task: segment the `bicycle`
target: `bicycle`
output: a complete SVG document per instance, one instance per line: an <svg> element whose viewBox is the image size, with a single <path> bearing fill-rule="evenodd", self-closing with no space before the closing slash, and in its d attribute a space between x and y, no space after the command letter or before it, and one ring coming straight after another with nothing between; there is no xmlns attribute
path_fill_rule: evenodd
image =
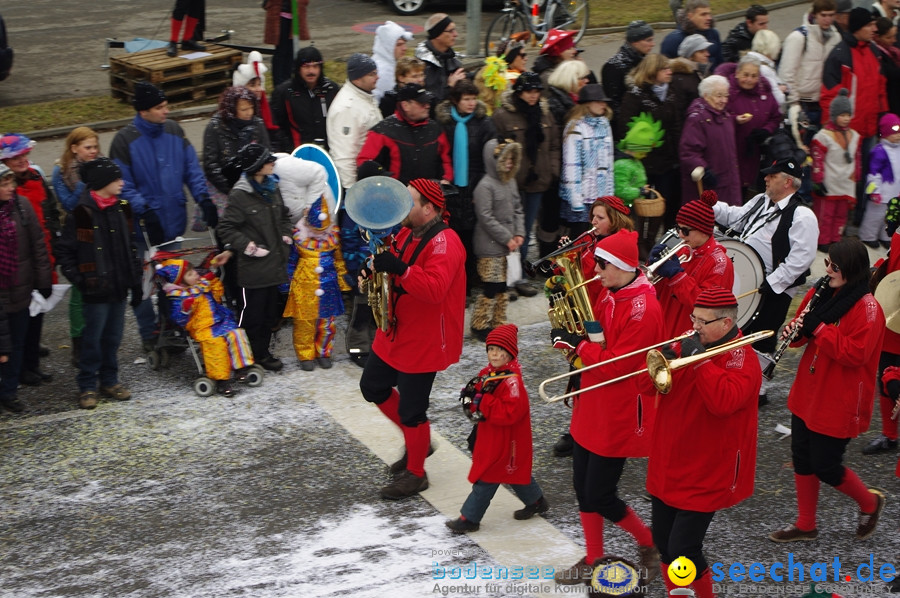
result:
<svg viewBox="0 0 900 598"><path fill-rule="evenodd" d="M519 40L524 32L536 37L538 43L543 43L550 29L576 29L575 43L581 40L589 21L589 6L587 0L504 0L504 6L500 13L490 24L485 39L485 56L493 56L500 44L515 38ZM546 3L546 8L541 15L541 10Z"/></svg>

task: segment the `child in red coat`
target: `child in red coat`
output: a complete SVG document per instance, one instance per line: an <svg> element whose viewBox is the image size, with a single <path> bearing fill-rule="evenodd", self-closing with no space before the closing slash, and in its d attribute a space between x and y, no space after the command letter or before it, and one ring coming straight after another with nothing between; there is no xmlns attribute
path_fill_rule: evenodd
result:
<svg viewBox="0 0 900 598"><path fill-rule="evenodd" d="M540 487L532 476L532 438L528 397L521 374L521 367L516 358L518 353L517 328L514 324L505 324L494 329L487 335L486 344L489 363L468 386L475 388L474 396L464 393L462 400L478 423L478 431L474 446L472 466L468 478L473 485L472 491L462 506L460 517L445 523L455 534L479 530L480 522L500 484L508 484L526 507L514 512L514 519L525 520L548 510L549 506Z"/></svg>

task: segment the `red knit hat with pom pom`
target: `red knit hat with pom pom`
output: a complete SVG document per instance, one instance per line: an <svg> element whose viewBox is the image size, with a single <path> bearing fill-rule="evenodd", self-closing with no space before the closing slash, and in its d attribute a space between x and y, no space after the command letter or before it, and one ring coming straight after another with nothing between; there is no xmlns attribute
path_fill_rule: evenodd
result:
<svg viewBox="0 0 900 598"><path fill-rule="evenodd" d="M718 201L718 197L715 191L709 190L705 190L699 199L691 201L684 205L678 212L676 216L676 222L707 235L712 235L715 223L715 217L712 207Z"/></svg>

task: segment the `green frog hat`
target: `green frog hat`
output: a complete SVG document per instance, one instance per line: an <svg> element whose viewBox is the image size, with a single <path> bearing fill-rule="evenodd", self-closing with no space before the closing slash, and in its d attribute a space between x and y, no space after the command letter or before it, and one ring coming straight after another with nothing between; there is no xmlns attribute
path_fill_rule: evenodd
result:
<svg viewBox="0 0 900 598"><path fill-rule="evenodd" d="M665 134L660 121L656 120L648 113L643 112L629 121L627 134L618 142L618 149L633 154L637 159L641 159L653 149L661 146L664 142L663 138Z"/></svg>

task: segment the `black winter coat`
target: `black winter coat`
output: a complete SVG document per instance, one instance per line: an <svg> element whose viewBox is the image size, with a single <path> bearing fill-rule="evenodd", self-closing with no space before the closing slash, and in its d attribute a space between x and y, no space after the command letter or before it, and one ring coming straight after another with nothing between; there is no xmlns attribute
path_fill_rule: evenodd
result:
<svg viewBox="0 0 900 598"><path fill-rule="evenodd" d="M61 239L57 244L54 254L64 276L81 291L84 303L113 303L125 300L130 289L140 293L142 267L132 235L132 211L129 203L123 199L102 211L86 188L73 212L67 215Z"/></svg>
<svg viewBox="0 0 900 598"><path fill-rule="evenodd" d="M241 173L230 174L223 171L229 158L235 156L240 148L249 143L255 142L271 150L271 143L263 120L255 115L252 120L252 124L239 129L228 123L217 114L211 118L204 132L203 161L203 168L207 179L220 193L228 194Z"/></svg>
<svg viewBox="0 0 900 598"><path fill-rule="evenodd" d="M15 196L11 201L16 202L13 211L13 218L18 235L17 244L18 264L15 283L9 288L0 290L0 304L9 314L20 311L30 306L32 289L52 288L52 269L43 231L36 214L28 200L21 196Z"/></svg>
<svg viewBox="0 0 900 598"><path fill-rule="evenodd" d="M610 104L615 116L621 103L622 98L628 89L626 82L626 76L643 60L644 55L639 52L630 44L626 42L609 61L604 64L601 71L601 78L604 91L611 100Z"/></svg>
<svg viewBox="0 0 900 598"><path fill-rule="evenodd" d="M339 86L322 75L316 87L310 91L303 80L297 77L282 83L274 90L270 104L273 120L279 129L278 139L272 144L277 151L290 152L302 143L312 143L317 139L324 139L327 147L326 117L328 109L339 91Z"/></svg>
<svg viewBox="0 0 900 598"><path fill-rule="evenodd" d="M722 43L722 53L724 62L739 62L742 52L749 51L752 45L753 35L750 33L745 20L734 27Z"/></svg>
<svg viewBox="0 0 900 598"><path fill-rule="evenodd" d="M674 87L670 84L665 101L660 101L649 84L642 87L632 85L623 97L618 117L615 122L617 139L621 139L627 132L631 118L643 112L648 113L656 120L660 121L665 132L664 143L650 152L642 161L647 174L661 175L679 166L678 146L690 101L680 88Z"/></svg>

